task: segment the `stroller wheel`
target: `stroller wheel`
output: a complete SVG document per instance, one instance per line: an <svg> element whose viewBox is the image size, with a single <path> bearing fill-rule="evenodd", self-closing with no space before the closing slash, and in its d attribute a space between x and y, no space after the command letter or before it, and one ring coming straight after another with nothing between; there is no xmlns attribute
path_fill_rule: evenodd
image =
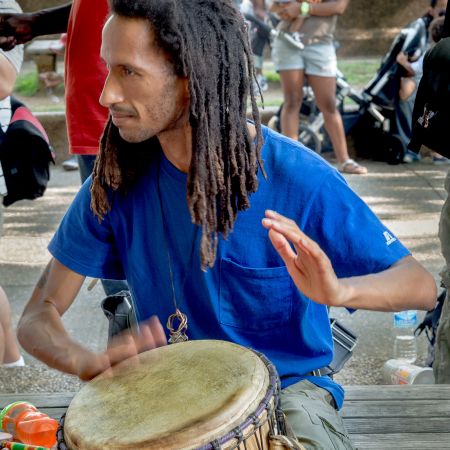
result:
<svg viewBox="0 0 450 450"><path fill-rule="evenodd" d="M387 155L386 159L388 164L393 165L399 164L403 162L404 154L405 156L405 146L400 137L396 135L393 135L388 138Z"/></svg>
<svg viewBox="0 0 450 450"><path fill-rule="evenodd" d="M299 132L298 141L310 149L317 153L321 154L322 144L321 139L319 135L308 126L308 125L301 123L299 127Z"/></svg>

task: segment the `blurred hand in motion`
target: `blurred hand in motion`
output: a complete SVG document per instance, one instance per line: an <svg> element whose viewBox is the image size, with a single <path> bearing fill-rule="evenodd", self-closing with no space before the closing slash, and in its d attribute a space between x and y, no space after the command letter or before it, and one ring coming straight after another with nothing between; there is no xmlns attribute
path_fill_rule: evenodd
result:
<svg viewBox="0 0 450 450"><path fill-rule="evenodd" d="M82 380L87 381L104 372L106 376L113 374L109 370L117 364L127 359L131 365L138 363L138 359L134 357L143 352L149 350L162 346L167 345L167 342L164 330L157 316L153 316L146 321L140 323L138 328L129 331L125 331L112 339L109 344L107 350L102 353L94 353L80 347L78 354L74 356L76 357L77 376Z"/></svg>

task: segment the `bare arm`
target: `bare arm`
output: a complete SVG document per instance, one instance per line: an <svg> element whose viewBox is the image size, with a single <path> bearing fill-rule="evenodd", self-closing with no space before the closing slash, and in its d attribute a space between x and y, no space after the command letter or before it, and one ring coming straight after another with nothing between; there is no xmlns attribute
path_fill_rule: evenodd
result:
<svg viewBox="0 0 450 450"><path fill-rule="evenodd" d="M0 99L4 99L12 93L14 85L16 80L17 74L16 70L8 59L2 54L0 54Z"/></svg>
<svg viewBox="0 0 450 450"><path fill-rule="evenodd" d="M46 9L31 13L22 13L12 14L8 13L0 15L0 47L5 50L10 50L16 45L25 43L38 36L66 32L72 3L67 4L59 7Z"/></svg>
<svg viewBox="0 0 450 450"><path fill-rule="evenodd" d="M415 71L412 66L408 60L408 56L404 53L400 51L396 58L397 63L401 65L406 71L407 72L407 76L411 76L410 77L415 75Z"/></svg>
<svg viewBox="0 0 450 450"><path fill-rule="evenodd" d="M83 276L74 272L53 258L49 263L35 288L18 324L18 337L21 344L28 352L48 365L61 371L76 375L82 379L87 380L106 370L113 365L140 352L166 343L164 332L160 323L156 318L152 318L146 323L140 324L139 332L125 334L113 341L112 346L102 353L94 353L73 340L64 327L61 317L73 302L84 280Z"/></svg>
<svg viewBox="0 0 450 450"><path fill-rule="evenodd" d="M266 11L265 0L252 0L253 10L254 8L254 13L256 17L262 20L264 20L264 19L266 15Z"/></svg>
<svg viewBox="0 0 450 450"><path fill-rule="evenodd" d="M379 273L338 279L329 259L316 243L304 234L293 221L272 211L267 211L262 225L269 230L269 237L274 247L283 259L294 282L302 293L316 302L330 306L334 306L381 311L395 311L411 309L429 310L434 306L436 299L436 286L433 278L412 256L407 256L389 268Z"/></svg>
<svg viewBox="0 0 450 450"><path fill-rule="evenodd" d="M348 5L350 0L336 0L334 1L317 3L315 2L310 2L309 13L310 16L327 16L342 15L345 11ZM277 12L281 19L286 20L292 20L299 16L300 12L299 3L293 2L281 7Z"/></svg>

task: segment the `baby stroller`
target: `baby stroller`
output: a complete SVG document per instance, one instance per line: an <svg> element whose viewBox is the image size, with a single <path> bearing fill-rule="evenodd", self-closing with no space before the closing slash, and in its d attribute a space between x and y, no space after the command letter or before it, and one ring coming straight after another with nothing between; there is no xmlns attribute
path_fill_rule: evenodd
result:
<svg viewBox="0 0 450 450"><path fill-rule="evenodd" d="M342 115L346 135L350 135L355 149L359 156L372 159L385 161L391 164L397 164L402 162L409 138L412 109L408 109L399 99L400 78L405 75L404 70L396 61L396 57L401 50L411 58L418 58L426 49L427 35L425 24L420 18L402 30L395 38L389 50L383 59L375 76L362 91L358 92L349 85L342 73L338 73L336 92L337 105ZM315 104L313 92L307 85L304 89L304 99L300 113L299 141L317 152L331 150L331 145L323 127L324 122L322 115ZM280 120L281 106L277 113L269 120L269 127L280 131ZM350 98L353 102L348 106L345 98Z"/></svg>

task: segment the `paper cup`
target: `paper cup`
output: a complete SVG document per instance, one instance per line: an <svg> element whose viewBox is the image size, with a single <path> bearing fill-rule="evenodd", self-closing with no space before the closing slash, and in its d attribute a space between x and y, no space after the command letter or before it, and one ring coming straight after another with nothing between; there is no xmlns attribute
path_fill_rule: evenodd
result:
<svg viewBox="0 0 450 450"><path fill-rule="evenodd" d="M384 382L388 384L395 384L399 385L406 384L434 384L435 382L432 368L428 367L420 367L401 360L392 359L385 362L383 369L383 374Z"/></svg>

